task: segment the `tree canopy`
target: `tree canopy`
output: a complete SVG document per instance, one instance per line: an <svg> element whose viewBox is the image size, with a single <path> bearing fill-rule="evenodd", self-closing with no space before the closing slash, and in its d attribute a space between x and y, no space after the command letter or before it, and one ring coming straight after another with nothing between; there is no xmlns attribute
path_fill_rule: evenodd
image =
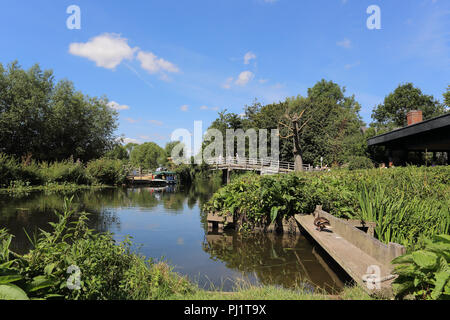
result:
<svg viewBox="0 0 450 320"><path fill-rule="evenodd" d="M167 162L167 156L165 150L153 142L148 142L136 146L132 149L130 157L131 162L133 166L142 168L143 169L156 169L158 166L163 165Z"/></svg>
<svg viewBox="0 0 450 320"><path fill-rule="evenodd" d="M242 116L224 111L220 113L218 118L212 123L211 127L220 130L225 138L225 130L241 128L245 130L252 128L257 129L280 129L281 136L287 136L286 128L278 126L286 112L298 114L304 110L301 121L309 121L302 130L299 139L302 157L305 163L314 164L320 163L320 158L324 157L324 163L342 163L352 156L366 156L366 146L365 137L361 130L363 123L359 114L360 106L353 96L345 96L345 89L331 81L321 80L316 85L309 89L307 98L300 96L289 98L282 102L262 106L257 100L250 106L245 106L245 114ZM293 149L294 139L280 139L280 160L287 161L294 161ZM270 135L267 141L270 145Z"/></svg>
<svg viewBox="0 0 450 320"><path fill-rule="evenodd" d="M62 160L71 157L85 161L97 158L103 155L115 145L115 138L114 133L117 127L117 112L107 106L108 102L106 97L99 98L87 96L75 90L73 83L67 80L55 81L51 70L42 71L39 65L35 65L28 70L23 70L16 61L4 68L0 63L0 151L18 157L29 155L38 160Z"/></svg>
<svg viewBox="0 0 450 320"><path fill-rule="evenodd" d="M422 110L424 120L426 120L440 115L446 112L446 107L433 97L433 96L422 93L421 89L417 88L411 83L407 83L398 86L392 93L385 97L383 104L378 105L374 110L372 114L372 117L375 121L374 125L378 127L387 127L391 129L395 127L403 127L407 125L407 113L412 110Z"/></svg>

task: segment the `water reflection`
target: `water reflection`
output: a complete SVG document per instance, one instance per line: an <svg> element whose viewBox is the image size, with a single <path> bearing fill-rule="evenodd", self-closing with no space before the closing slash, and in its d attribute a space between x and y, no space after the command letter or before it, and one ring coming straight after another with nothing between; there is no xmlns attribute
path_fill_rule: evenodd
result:
<svg viewBox="0 0 450 320"><path fill-rule="evenodd" d="M267 285L279 285L286 288L301 287L312 290L317 286L325 288L329 291L338 290L343 287L343 283L327 265L323 259L303 236L282 235L274 234L241 234L234 232L229 232L224 234L208 233L202 247L210 254L212 259L224 261L228 268L241 271L248 279L256 278L258 282Z"/></svg>
<svg viewBox="0 0 450 320"><path fill-rule="evenodd" d="M278 285L286 287L303 286L312 290L316 286L331 290L342 288L342 283L323 258L305 238L299 237L280 236L273 234L243 235L229 230L223 235L207 234L206 214L199 210L220 185L206 181L198 181L190 187L170 186L166 188L114 188L99 190L87 190L74 193L72 205L74 210L90 212L90 227L102 232L107 231L114 233L115 239L119 241L128 235L132 236L135 247L141 254L155 258L163 257L180 273L186 275L203 287L208 288L212 285L226 290L231 290L236 279L246 279L254 283ZM30 244L25 234L24 229L31 234L39 229L49 230L48 222L57 220L54 211L63 211L64 198L68 195L60 194L47 194L38 192L24 196L14 197L0 194L0 228L6 227L15 236L12 247L16 252L23 253L30 249Z"/></svg>

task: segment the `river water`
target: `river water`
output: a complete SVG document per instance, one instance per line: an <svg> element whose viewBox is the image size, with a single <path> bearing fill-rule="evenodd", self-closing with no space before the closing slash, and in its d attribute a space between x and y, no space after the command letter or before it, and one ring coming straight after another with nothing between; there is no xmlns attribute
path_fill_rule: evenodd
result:
<svg viewBox="0 0 450 320"><path fill-rule="evenodd" d="M187 187L171 187L163 189L145 188L113 188L109 189L80 191L74 194L72 205L74 209L91 213L90 218L90 226L100 231L113 232L115 240L122 241L127 235L131 236L136 251L146 256L166 261L174 267L174 271L187 276L201 287L208 289L214 288L229 291L237 284L244 282L255 284L269 284L288 288L303 287L312 291L316 288L321 288L330 293L338 293L342 288L346 277L334 268L327 256L302 236L294 236L270 234L241 234L233 230L226 230L225 234L207 233L206 214L200 209L218 187L206 181L197 181L194 185ZM15 236L12 247L16 252L23 253L30 249L30 245L24 231L34 234L39 228L49 230L48 222L56 220L54 210L62 211L65 195L61 194L46 194L42 192L35 192L25 195L0 195L0 228L6 228Z"/></svg>

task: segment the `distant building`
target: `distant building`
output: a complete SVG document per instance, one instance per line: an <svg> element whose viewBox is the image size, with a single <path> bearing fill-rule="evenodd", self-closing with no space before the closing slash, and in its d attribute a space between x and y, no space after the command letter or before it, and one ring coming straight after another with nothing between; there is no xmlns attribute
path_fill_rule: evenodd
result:
<svg viewBox="0 0 450 320"><path fill-rule="evenodd" d="M386 149L386 156L389 162L389 166L393 165L398 166L408 164L408 154L411 152L433 152L433 157L435 157L437 152L447 153L447 164L450 164L450 113L445 114L428 120L423 121L422 111L418 110L414 110L407 114L408 120L408 124L405 128L400 128L384 134L376 136L368 140L368 146L384 146Z"/></svg>

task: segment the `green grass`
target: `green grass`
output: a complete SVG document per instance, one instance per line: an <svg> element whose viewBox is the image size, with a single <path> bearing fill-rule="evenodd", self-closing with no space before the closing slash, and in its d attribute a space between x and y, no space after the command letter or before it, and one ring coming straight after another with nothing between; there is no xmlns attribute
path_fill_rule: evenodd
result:
<svg viewBox="0 0 450 320"><path fill-rule="evenodd" d="M312 293L298 289L286 289L275 286L257 286L246 284L242 285L238 285L233 292L215 291L197 290L192 293L183 295L175 295L171 297L171 299L178 300L374 300L363 289L357 286L353 287L347 287L340 293L336 295L330 295L323 292Z"/></svg>

